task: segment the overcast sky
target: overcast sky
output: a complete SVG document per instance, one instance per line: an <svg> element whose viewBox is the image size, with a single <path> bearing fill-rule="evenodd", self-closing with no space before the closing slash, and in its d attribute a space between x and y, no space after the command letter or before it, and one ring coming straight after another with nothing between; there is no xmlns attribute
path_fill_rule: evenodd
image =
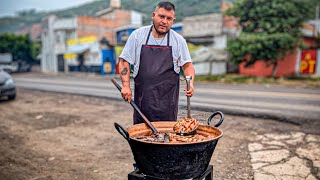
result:
<svg viewBox="0 0 320 180"><path fill-rule="evenodd" d="M0 16L15 15L16 10L17 11L29 9L35 9L38 11L47 10L45 11L53 10L62 9L80 5L88 2L95 1L93 0L0 0Z"/></svg>

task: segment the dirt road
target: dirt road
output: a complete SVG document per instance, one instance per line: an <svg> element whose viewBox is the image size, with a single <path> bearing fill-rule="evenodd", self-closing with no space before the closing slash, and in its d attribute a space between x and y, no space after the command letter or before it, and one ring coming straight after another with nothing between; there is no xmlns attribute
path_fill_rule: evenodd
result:
<svg viewBox="0 0 320 180"><path fill-rule="evenodd" d="M127 179L127 174L133 170L133 157L129 146L123 137L115 129L112 123L117 122L125 127L131 126L132 108L124 102L114 101L106 99L65 94L58 94L22 89L18 89L18 98L14 101L0 100L0 179L12 180L27 179L39 180L56 179L96 179L100 180L111 179ZM219 141L211 161L214 166L214 179L253 179L254 175L251 164L248 144L253 142L256 137L270 132L275 133L299 132L304 131L299 126L268 120L231 116L226 115L224 123L220 127L225 134ZM194 118L205 119L212 114L204 112L193 112ZM185 116L185 112L180 110L179 117Z"/></svg>

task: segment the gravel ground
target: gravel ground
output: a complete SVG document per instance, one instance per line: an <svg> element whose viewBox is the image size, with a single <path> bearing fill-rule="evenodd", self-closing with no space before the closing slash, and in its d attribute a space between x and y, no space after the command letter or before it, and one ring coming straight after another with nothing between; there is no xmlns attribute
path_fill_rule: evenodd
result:
<svg viewBox="0 0 320 180"><path fill-rule="evenodd" d="M0 179L12 180L27 179L39 180L50 179L127 179L127 174L133 171L133 157L129 146L124 138L115 130L113 123L116 122L127 128L132 124L132 108L124 102L116 101L100 98L44 92L24 89L18 89L17 99L13 101L0 100ZM214 166L214 179L253 179L253 173L248 146L256 136L268 133L283 133L295 131L306 131L298 126L265 119L248 118L226 115L224 123L219 127L224 132L224 136L220 139L210 163ZM207 119L211 114L207 112L193 112L193 117L200 119ZM185 117L185 110L179 110L179 117Z"/></svg>

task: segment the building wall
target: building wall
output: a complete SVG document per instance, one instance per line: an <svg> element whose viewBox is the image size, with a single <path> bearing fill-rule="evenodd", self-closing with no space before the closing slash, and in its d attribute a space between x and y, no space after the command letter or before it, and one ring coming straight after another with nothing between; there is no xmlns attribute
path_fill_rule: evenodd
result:
<svg viewBox="0 0 320 180"><path fill-rule="evenodd" d="M66 35L64 31L62 30L54 32L55 38L55 52L58 54L63 54L65 52L66 48Z"/></svg>
<svg viewBox="0 0 320 180"><path fill-rule="evenodd" d="M52 28L55 30L68 29L75 29L77 26L77 19L75 18L65 18L61 19L57 19L54 23Z"/></svg>
<svg viewBox="0 0 320 180"><path fill-rule="evenodd" d="M116 43L116 39L114 36L114 29L123 26L123 24L130 24L130 19L128 20L127 18L129 14L123 14L120 12L114 14L117 20L108 19L92 17L88 17L84 16L78 17L77 21L78 23L77 33L77 37L79 38L87 36L95 36L99 39L101 39L105 36L111 44L115 44Z"/></svg>
<svg viewBox="0 0 320 180"><path fill-rule="evenodd" d="M117 23L119 23L118 26L115 27L115 28L127 25L130 25L131 23L131 13L130 11L120 10L114 10L115 16L116 21L117 19Z"/></svg>
<svg viewBox="0 0 320 180"><path fill-rule="evenodd" d="M284 59L284 61L280 61L278 64L278 70L276 74L276 76L293 75L297 74L296 73L295 69L297 61L297 52L295 52L287 55Z"/></svg>
<svg viewBox="0 0 320 180"><path fill-rule="evenodd" d="M131 11L131 24L134 25L142 26L143 18L142 14L135 11Z"/></svg>
<svg viewBox="0 0 320 180"><path fill-rule="evenodd" d="M222 61L224 62L211 62L211 70L210 74L213 75L221 75L226 74L226 68L227 70L226 65L227 67L226 62Z"/></svg>
<svg viewBox="0 0 320 180"><path fill-rule="evenodd" d="M223 18L223 26L226 28L238 28L238 18L232 17L233 16L228 16L224 15ZM224 14L228 9L233 7L233 4L232 3L228 3L223 1L221 5L221 12Z"/></svg>
<svg viewBox="0 0 320 180"><path fill-rule="evenodd" d="M62 56L66 50L66 42L71 39L73 39L77 37L76 31L77 27L77 23L76 18L67 18L59 19L54 16L50 16L46 18L48 19L44 19L42 23L43 28L42 36L41 63L41 67L43 72L58 72L58 56Z"/></svg>
<svg viewBox="0 0 320 180"><path fill-rule="evenodd" d="M56 19L53 24L53 28L54 42L55 40L54 47L56 55L63 55L66 50L66 43L68 40L76 38L76 33L75 29L77 29L77 18L65 18L61 19Z"/></svg>
<svg viewBox="0 0 320 180"><path fill-rule="evenodd" d="M316 47L316 43L314 39L314 38L309 37L305 37L304 39L304 43L308 46L312 48L315 47Z"/></svg>
<svg viewBox="0 0 320 180"><path fill-rule="evenodd" d="M107 13L100 16L98 17L100 18L109 20L115 23L117 23L117 25L113 26L113 28L122 27L120 26L130 25L131 23L131 11L129 11L121 9L109 9L111 10ZM136 16L135 18L137 18Z"/></svg>
<svg viewBox="0 0 320 180"><path fill-rule="evenodd" d="M209 75L210 69L210 63L208 62L204 62L200 63L194 63L193 66L194 64L195 74L198 75Z"/></svg>
<svg viewBox="0 0 320 180"><path fill-rule="evenodd" d="M195 73L197 75L221 75L226 73L226 62L200 62L198 63L194 63Z"/></svg>
<svg viewBox="0 0 320 180"><path fill-rule="evenodd" d="M276 75L277 77L281 76L294 75L299 75L299 68L300 62L299 57L300 59L299 49L295 52L289 53L289 54L285 56L283 60L279 61ZM268 66L262 61L258 61L253 65L249 67L244 67L244 63L239 64L239 73L243 75L254 76L264 77L271 76L272 74L272 70L273 66ZM304 43L307 45L312 47L315 43L314 39L309 37L304 37Z"/></svg>
<svg viewBox="0 0 320 180"><path fill-rule="evenodd" d="M245 67L245 63L241 63L239 66L239 73L243 75L249 76L268 77L272 75L272 71L273 67L272 65L268 66L267 65L264 61L257 61L256 63L249 67ZM282 76L288 75L292 75L296 74L296 66L297 54L296 52L288 55L284 58L284 60L279 61L276 74L277 77Z"/></svg>
<svg viewBox="0 0 320 180"><path fill-rule="evenodd" d="M222 34L222 27L223 23L222 20L223 18L221 14L206 14L208 15L203 15L187 17L183 19L183 35L185 38L190 37L211 37Z"/></svg>
<svg viewBox="0 0 320 180"><path fill-rule="evenodd" d="M53 28L56 17L54 16L49 16L48 18L44 20L42 24L44 28L42 33L41 36L42 45L41 54L41 68L42 72L54 72L54 73L58 72L57 65L57 58L55 50L55 37Z"/></svg>
<svg viewBox="0 0 320 180"><path fill-rule="evenodd" d="M227 46L227 35L223 34L221 35L215 36L213 39L213 47L217 49L225 49Z"/></svg>
<svg viewBox="0 0 320 180"><path fill-rule="evenodd" d="M85 16L80 16L77 18L77 22L78 26L98 27L108 28L112 28L117 27L119 23L110 19L106 19L93 17Z"/></svg>

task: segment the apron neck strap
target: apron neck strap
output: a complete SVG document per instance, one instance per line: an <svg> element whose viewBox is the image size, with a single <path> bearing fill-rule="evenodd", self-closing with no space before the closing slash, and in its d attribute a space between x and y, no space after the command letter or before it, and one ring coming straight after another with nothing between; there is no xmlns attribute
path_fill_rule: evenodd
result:
<svg viewBox="0 0 320 180"><path fill-rule="evenodd" d="M169 44L170 40L169 42L170 38L169 39L170 35L170 28L167 34L167 46L169 46Z"/></svg>
<svg viewBox="0 0 320 180"><path fill-rule="evenodd" d="M152 31L153 25L152 25L149 31L146 41L146 45L148 45L148 41L151 33ZM167 40L167 46L169 46L170 40L169 36L170 38L170 30L168 31Z"/></svg>
<svg viewBox="0 0 320 180"><path fill-rule="evenodd" d="M152 25L149 31L146 41L146 45L148 45L148 41L152 30L153 25Z"/></svg>

